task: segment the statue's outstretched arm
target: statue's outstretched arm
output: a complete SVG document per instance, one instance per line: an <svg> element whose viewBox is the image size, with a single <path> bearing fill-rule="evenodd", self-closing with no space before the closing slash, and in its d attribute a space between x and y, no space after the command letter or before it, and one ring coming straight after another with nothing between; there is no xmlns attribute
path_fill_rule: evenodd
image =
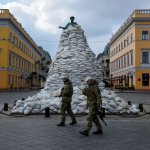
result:
<svg viewBox="0 0 150 150"><path fill-rule="evenodd" d="M64 29L65 29L65 27L59 26L59 28Z"/></svg>
<svg viewBox="0 0 150 150"><path fill-rule="evenodd" d="M66 29L70 26L70 23L68 23L65 27L59 26L59 28L61 28L65 30Z"/></svg>

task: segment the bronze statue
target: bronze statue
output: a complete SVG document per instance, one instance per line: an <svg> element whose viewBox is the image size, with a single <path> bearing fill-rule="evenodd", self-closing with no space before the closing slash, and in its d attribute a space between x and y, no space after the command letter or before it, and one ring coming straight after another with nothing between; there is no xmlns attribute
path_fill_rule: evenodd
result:
<svg viewBox="0 0 150 150"><path fill-rule="evenodd" d="M59 28L61 28L65 30L66 28L67 30L70 25L73 26L78 24L75 22L74 21L75 17L73 16L70 17L71 22L66 25L65 27L59 26Z"/></svg>

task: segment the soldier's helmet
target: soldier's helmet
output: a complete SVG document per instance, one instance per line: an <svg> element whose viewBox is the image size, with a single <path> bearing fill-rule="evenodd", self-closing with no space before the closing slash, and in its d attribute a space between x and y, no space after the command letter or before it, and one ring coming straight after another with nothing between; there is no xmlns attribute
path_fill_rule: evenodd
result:
<svg viewBox="0 0 150 150"><path fill-rule="evenodd" d="M65 82L68 82L69 80L69 78L68 77L64 77L61 79Z"/></svg>

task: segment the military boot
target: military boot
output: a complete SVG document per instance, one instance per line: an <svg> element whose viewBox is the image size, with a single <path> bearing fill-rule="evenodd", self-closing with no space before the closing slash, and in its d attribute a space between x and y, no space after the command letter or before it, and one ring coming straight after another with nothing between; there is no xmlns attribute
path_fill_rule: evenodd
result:
<svg viewBox="0 0 150 150"><path fill-rule="evenodd" d="M89 131L87 130L86 130L79 132L79 133L85 136L88 136L89 135Z"/></svg>
<svg viewBox="0 0 150 150"><path fill-rule="evenodd" d="M102 129L98 129L98 130L93 132L93 134L103 134L103 133Z"/></svg>
<svg viewBox="0 0 150 150"><path fill-rule="evenodd" d="M57 126L65 126L65 123L63 122L59 122L61 123L57 124Z"/></svg>
<svg viewBox="0 0 150 150"><path fill-rule="evenodd" d="M73 121L69 124L72 125L78 124L77 123L77 121Z"/></svg>

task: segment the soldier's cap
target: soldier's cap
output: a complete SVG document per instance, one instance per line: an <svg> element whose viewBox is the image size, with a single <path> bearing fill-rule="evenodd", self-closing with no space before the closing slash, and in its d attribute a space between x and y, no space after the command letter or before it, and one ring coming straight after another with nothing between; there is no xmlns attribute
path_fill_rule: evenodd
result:
<svg viewBox="0 0 150 150"><path fill-rule="evenodd" d="M85 82L86 82L93 79L91 76L87 76L89 77L86 77Z"/></svg>

